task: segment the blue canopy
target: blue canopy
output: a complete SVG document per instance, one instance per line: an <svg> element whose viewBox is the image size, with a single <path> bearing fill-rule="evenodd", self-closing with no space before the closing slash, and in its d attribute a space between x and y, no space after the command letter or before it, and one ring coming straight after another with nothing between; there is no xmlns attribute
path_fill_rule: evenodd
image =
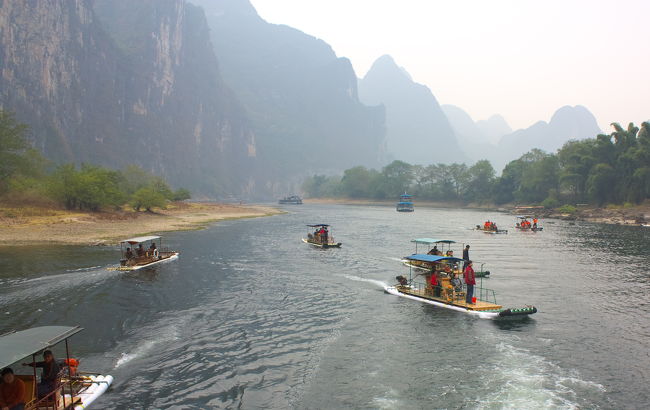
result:
<svg viewBox="0 0 650 410"><path fill-rule="evenodd" d="M440 256L436 255L420 254L414 254L403 258L409 260L425 262L433 263L446 262L464 262L464 260L459 258L454 257Z"/></svg>
<svg viewBox="0 0 650 410"><path fill-rule="evenodd" d="M410 241L413 243L424 244L433 244L442 243L449 244L456 243L455 241L451 240L443 240L427 238L418 238Z"/></svg>
<svg viewBox="0 0 650 410"><path fill-rule="evenodd" d="M414 202L409 202L401 201L397 203L399 204L403 204L412 205L413 203Z"/></svg>
<svg viewBox="0 0 650 410"><path fill-rule="evenodd" d="M311 225L307 225L305 226L312 227L327 227L331 225L325 224L313 224Z"/></svg>

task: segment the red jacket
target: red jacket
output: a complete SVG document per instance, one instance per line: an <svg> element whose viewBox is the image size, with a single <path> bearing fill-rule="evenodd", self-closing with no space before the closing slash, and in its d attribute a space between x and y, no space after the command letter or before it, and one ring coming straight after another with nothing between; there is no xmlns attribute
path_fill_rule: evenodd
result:
<svg viewBox="0 0 650 410"><path fill-rule="evenodd" d="M463 273L465 283L469 285L476 285L475 274L475 273L472 267L468 265L465 269Z"/></svg>
<svg viewBox="0 0 650 410"><path fill-rule="evenodd" d="M17 405L17 404L24 403L25 389L25 385L23 381L15 377L14 380L11 384L4 383L0 383L0 407L7 407L11 408Z"/></svg>
<svg viewBox="0 0 650 410"><path fill-rule="evenodd" d="M437 276L434 274L432 274L430 280L430 282L432 286L436 286L438 285Z"/></svg>

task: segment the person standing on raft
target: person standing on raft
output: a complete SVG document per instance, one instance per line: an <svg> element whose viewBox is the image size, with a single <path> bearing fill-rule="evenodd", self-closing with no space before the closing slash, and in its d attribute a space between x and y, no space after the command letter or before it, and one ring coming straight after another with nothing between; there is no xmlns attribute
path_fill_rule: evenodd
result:
<svg viewBox="0 0 650 410"><path fill-rule="evenodd" d="M464 261L463 268L464 270L467 266L469 259L470 261L469 254L470 245L466 245L466 246L463 251L462 258Z"/></svg>
<svg viewBox="0 0 650 410"><path fill-rule="evenodd" d="M465 284L466 282L466 304L474 304L472 300L473 296L474 285L476 284L475 277L475 273L472 266L473 264L471 260L467 262L467 265L463 273Z"/></svg>

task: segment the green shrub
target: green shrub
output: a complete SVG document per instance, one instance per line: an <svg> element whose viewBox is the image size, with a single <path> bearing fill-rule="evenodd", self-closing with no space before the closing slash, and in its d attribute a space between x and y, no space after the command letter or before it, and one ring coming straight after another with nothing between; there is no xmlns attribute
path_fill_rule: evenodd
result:
<svg viewBox="0 0 650 410"><path fill-rule="evenodd" d="M145 187L139 189L132 195L131 202L132 207L138 212L142 208L150 212L154 207L164 208L167 201L164 195L153 187Z"/></svg>
<svg viewBox="0 0 650 410"><path fill-rule="evenodd" d="M556 207L559 205L559 201L555 198L551 197L547 197L544 201L542 201L541 205L548 209L551 209Z"/></svg>
<svg viewBox="0 0 650 410"><path fill-rule="evenodd" d="M191 194L189 190L182 188L181 188L173 192L172 199L174 201L182 201L187 200L191 198Z"/></svg>
<svg viewBox="0 0 650 410"><path fill-rule="evenodd" d="M572 214L576 212L577 212L577 208L574 206L567 204L565 204L557 209L558 212L565 214Z"/></svg>

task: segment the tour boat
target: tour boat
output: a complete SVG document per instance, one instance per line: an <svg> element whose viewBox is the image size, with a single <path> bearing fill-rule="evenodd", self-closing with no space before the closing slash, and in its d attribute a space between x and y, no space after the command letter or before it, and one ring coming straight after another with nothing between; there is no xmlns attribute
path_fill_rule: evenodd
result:
<svg viewBox="0 0 650 410"><path fill-rule="evenodd" d="M463 282L462 287L456 288L451 284L451 278L443 272L439 274L439 287L433 287L429 284L429 280L418 282L413 279L413 269L409 268L409 279L401 275L396 277L398 284L394 285L388 285L384 287L385 292L393 295L476 316L485 319L516 318L526 317L537 312L535 306L526 306L518 308L506 308L496 303L496 296L493 290L485 288L481 284L474 287L473 303L466 303L466 286ZM464 261L458 258L423 254L415 254L405 258L415 262L446 264L459 264ZM424 274L420 273L416 277Z"/></svg>
<svg viewBox="0 0 650 410"><path fill-rule="evenodd" d="M456 243L455 241L443 239L421 238L417 238L410 241L415 244L415 254L418 254L418 245L427 245L427 251L430 252L432 245L436 246L440 245L442 249L439 249L441 256L451 250L451 245ZM427 271L431 269L431 263L429 262L413 260L408 257L403 257L401 260L404 265L418 269ZM485 262L480 264L480 269L475 272L476 277L489 277L491 272L484 269ZM465 265L461 264L455 268L461 273L460 269ZM475 267L479 262L474 261Z"/></svg>
<svg viewBox="0 0 650 410"><path fill-rule="evenodd" d="M543 230L543 227L539 226L539 224L531 223L528 219L536 219L535 217L528 215L524 215L520 216L517 216L517 220L515 228L524 231L530 231L534 232Z"/></svg>
<svg viewBox="0 0 650 410"><path fill-rule="evenodd" d="M292 196L285 197L279 200L278 203L281 204L288 204L299 205L303 204L302 198L296 195L292 195Z"/></svg>
<svg viewBox="0 0 650 410"><path fill-rule="evenodd" d="M395 209L399 212L413 212L414 210L414 205L412 201L412 195L409 195L405 193L402 195L400 195L400 200L397 204Z"/></svg>
<svg viewBox="0 0 650 410"><path fill-rule="evenodd" d="M82 372L77 370L78 360L70 357L68 339L84 329L80 327L60 326L43 326L5 334L0 337L0 369L13 365L15 377L23 381L25 385L25 394L24 398L26 410L49 409L65 410L69 409L76 410L86 409L109 388L113 381L113 377L109 375L103 375L93 372ZM30 374L20 374L18 362L31 356L31 363L36 362L39 354L62 342L65 343L66 358L57 360L61 369L55 389L44 397L38 399L37 388L38 381L35 366Z"/></svg>
<svg viewBox="0 0 650 410"><path fill-rule="evenodd" d="M343 243L335 242L333 235L331 233L330 225L326 224L312 224L307 226L315 229L314 233L308 233L307 239L303 238L302 237L302 241L306 243L317 247L324 248L340 248Z"/></svg>
<svg viewBox="0 0 650 410"><path fill-rule="evenodd" d="M144 236L121 240L120 244L121 256L120 266L115 269L122 271L129 271L142 269L178 259L179 252L167 249L162 247L162 240L160 236ZM130 247L131 254L127 254ZM150 245L146 248L144 245ZM135 248L137 244L138 248Z"/></svg>

